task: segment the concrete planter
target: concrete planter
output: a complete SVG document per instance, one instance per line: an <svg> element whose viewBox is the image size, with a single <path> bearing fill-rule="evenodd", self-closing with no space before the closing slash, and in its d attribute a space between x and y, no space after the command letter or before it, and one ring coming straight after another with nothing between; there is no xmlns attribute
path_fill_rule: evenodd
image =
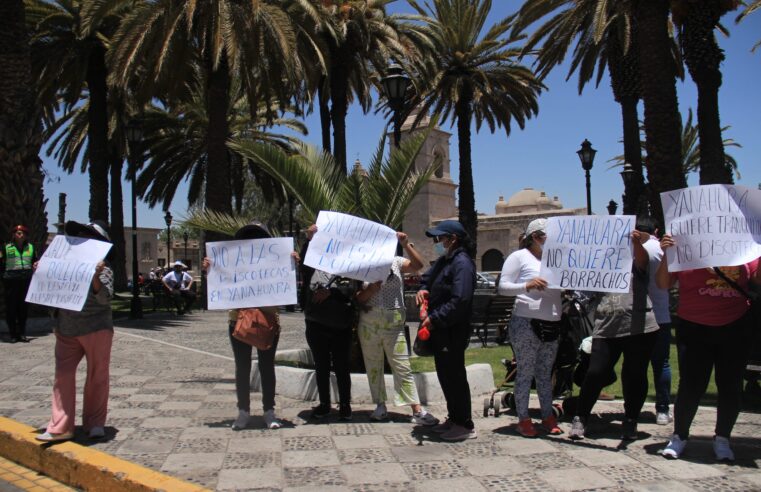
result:
<svg viewBox="0 0 761 492"><path fill-rule="evenodd" d="M318 400L318 395L314 370L276 365L277 394L290 398L311 401ZM489 393L494 389L493 375L490 364L474 364L466 367L472 397ZM426 404L444 402L444 397L435 372L413 374L415 379L421 403ZM351 377L352 390L352 403L373 403L366 374L353 373ZM311 352L307 349L278 351L275 361L296 361L306 364L313 364ZM392 375L387 374L385 380L388 402L393 402L394 387ZM255 364L251 382L253 391L261 391L260 374ZM331 394L333 401L337 402L337 386L335 375L331 373Z"/></svg>

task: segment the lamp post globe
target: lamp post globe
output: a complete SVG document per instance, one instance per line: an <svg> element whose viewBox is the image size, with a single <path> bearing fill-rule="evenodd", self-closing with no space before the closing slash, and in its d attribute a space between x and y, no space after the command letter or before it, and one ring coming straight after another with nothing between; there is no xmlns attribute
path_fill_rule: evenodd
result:
<svg viewBox="0 0 761 492"><path fill-rule="evenodd" d="M585 172L587 199L587 211L588 215L592 215L591 200L591 189L590 172L593 166L595 155L597 151L593 149L591 143L586 139L582 142L580 150L577 151L577 155L579 156L582 166Z"/></svg>
<svg viewBox="0 0 761 492"><path fill-rule="evenodd" d="M618 205L615 201L611 199L606 207L609 214L610 215L616 215Z"/></svg>
<svg viewBox="0 0 761 492"><path fill-rule="evenodd" d="M397 64L391 64L386 71L386 75L380 80L389 103L389 107L393 110L394 136L394 144L398 147L401 136L400 129L401 123L400 118L404 105L405 97L410 80L404 73L402 67Z"/></svg>
<svg viewBox="0 0 761 492"><path fill-rule="evenodd" d="M142 166L142 157L140 147L142 143L143 131L139 121L135 119L131 119L127 124L125 128L125 132L128 143L129 151L128 155L129 167L129 176L131 183L131 218L132 222L131 229L132 269L132 295L130 303L130 319L136 319L142 318L142 304L139 292L138 276L139 277L137 242L137 205L136 182L136 169Z"/></svg>
<svg viewBox="0 0 761 492"><path fill-rule="evenodd" d="M164 217L167 228L167 268L171 267L170 266L170 261L171 239L171 226L173 217L168 209Z"/></svg>

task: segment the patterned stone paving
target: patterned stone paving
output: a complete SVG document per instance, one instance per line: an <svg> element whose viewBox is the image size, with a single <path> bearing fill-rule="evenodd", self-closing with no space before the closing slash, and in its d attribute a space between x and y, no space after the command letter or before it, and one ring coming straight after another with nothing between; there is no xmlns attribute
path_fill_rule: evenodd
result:
<svg viewBox="0 0 761 492"><path fill-rule="evenodd" d="M716 411L702 408L695 421L693 438L683 461L666 461L657 454L672 429L654 425L651 405L646 405L640 429L641 440L626 444L619 441L621 402L599 403L594 410L602 417L593 421L591 437L576 444L564 436L529 440L516 436L513 416L480 418L481 397L474 397L474 415L479 438L461 443L443 443L436 435L414 427L402 411L387 423L369 422L370 405L357 405L352 423L338 422L336 412L319 423L306 420L311 403L277 397L277 409L287 426L275 432L263 429L260 394L252 394L253 415L248 429L238 432L229 430L236 413L232 361L223 313L202 313L180 318L151 318L138 322L119 322L112 355L110 410L106 440L93 443L78 428L76 441L133 462L217 490L336 490L357 492L427 490L536 491L573 490L626 491L691 490L712 491L761 491L761 415L741 413L734 434L734 448L739 460L733 464L719 464L713 459L710 440ZM28 344L3 345L0 378L0 414L42 428L49 417L49 402L53 373L52 360L53 336L42 334ZM301 314L285 314L280 348L305 348ZM81 395L85 372L83 363L76 382ZM446 412L442 404L428 406L439 417Z"/></svg>

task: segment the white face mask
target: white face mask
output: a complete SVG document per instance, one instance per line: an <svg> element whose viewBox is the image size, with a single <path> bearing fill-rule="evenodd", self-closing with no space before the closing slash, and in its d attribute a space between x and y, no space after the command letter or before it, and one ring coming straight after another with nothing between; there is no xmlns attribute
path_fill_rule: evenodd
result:
<svg viewBox="0 0 761 492"><path fill-rule="evenodd" d="M443 256L447 251L446 247L444 246L443 242L439 242L434 244L434 250L435 254L439 256Z"/></svg>

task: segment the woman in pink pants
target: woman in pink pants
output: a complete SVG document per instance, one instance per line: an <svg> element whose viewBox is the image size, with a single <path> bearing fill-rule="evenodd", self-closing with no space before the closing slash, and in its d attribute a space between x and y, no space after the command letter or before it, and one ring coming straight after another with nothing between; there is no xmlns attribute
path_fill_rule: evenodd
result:
<svg viewBox="0 0 761 492"><path fill-rule="evenodd" d="M45 432L35 437L41 441L50 442L67 440L73 438L75 425L76 369L84 356L87 361L87 376L84 389L83 408L83 427L91 439L103 438L109 394L109 370L113 331L112 315L110 302L113 296L113 271L102 261L97 265L88 296L82 311L58 310L55 332L56 339L55 354L55 377L52 400L52 415ZM110 242L107 225L99 220L86 225L71 221L65 224L65 235Z"/></svg>

